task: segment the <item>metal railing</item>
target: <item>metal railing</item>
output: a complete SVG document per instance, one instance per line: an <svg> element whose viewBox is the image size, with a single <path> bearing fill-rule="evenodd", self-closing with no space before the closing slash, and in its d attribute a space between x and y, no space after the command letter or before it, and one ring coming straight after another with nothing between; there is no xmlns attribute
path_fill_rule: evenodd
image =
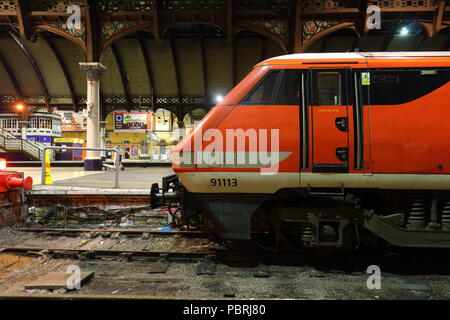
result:
<svg viewBox="0 0 450 320"><path fill-rule="evenodd" d="M76 150L99 151L114 152L116 153L115 162L115 184L114 188L119 188L119 182L120 160L120 153L118 149L110 148L99 148L77 147L73 147L53 146L44 146L43 151L43 156L41 160L41 181L45 186L45 154L46 150Z"/></svg>

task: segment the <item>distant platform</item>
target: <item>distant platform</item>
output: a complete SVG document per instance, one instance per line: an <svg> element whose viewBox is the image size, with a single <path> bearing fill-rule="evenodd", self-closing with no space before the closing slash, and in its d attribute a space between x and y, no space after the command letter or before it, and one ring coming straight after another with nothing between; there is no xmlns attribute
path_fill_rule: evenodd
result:
<svg viewBox="0 0 450 320"><path fill-rule="evenodd" d="M124 167L156 167L160 166L165 167L170 167L173 163L170 161L165 161L143 160L123 160L122 163ZM80 160L78 161L52 161L51 164L52 167L84 167L84 161ZM8 161L8 167L41 167L41 162L39 161ZM103 163L114 164L113 160L107 160Z"/></svg>

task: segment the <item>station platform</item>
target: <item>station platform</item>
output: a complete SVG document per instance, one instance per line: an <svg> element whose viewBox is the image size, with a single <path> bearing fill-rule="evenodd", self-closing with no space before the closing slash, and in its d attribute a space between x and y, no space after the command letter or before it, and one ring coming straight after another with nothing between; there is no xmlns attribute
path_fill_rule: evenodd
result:
<svg viewBox="0 0 450 320"><path fill-rule="evenodd" d="M103 192L102 190L120 190L114 189L115 173L113 170L103 171L84 171L83 168L63 168L59 167L51 169L53 185L41 185L41 167L15 167L10 170L24 172L25 176L31 176L34 182L33 189L35 192L47 190L55 192L54 193L70 191L80 191L96 193ZM150 188L153 183L161 183L162 177L174 174L170 167L155 166L146 168L127 168L119 173L119 188L122 193L126 190L131 193L132 190L145 192L149 192Z"/></svg>
<svg viewBox="0 0 450 320"><path fill-rule="evenodd" d="M171 167L172 163L171 161L139 160L131 160L125 159L127 160L122 160L122 165L126 167ZM8 161L8 167L16 168L19 167L41 167L41 161ZM52 161L51 164L52 167L84 167L84 161L80 160L78 161ZM104 163L109 164L113 164L115 161L107 159Z"/></svg>

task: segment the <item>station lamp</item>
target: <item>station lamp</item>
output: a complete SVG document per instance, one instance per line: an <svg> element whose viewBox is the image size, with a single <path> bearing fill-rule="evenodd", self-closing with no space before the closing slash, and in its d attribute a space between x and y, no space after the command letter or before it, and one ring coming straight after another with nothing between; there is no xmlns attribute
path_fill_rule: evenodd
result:
<svg viewBox="0 0 450 320"><path fill-rule="evenodd" d="M22 102L16 102L13 107L13 112L17 113L18 117L19 115L20 120L26 120L27 116L27 109L28 109L26 104Z"/></svg>
<svg viewBox="0 0 450 320"><path fill-rule="evenodd" d="M17 113L22 120L25 120L27 116L27 113L28 107L25 103L21 102L16 102L13 107L13 111Z"/></svg>
<svg viewBox="0 0 450 320"><path fill-rule="evenodd" d="M409 32L408 28L404 27L403 27L400 32L400 35L405 36L409 34Z"/></svg>
<svg viewBox="0 0 450 320"><path fill-rule="evenodd" d="M14 105L14 110L19 113L23 113L27 109L25 104L21 102L19 102Z"/></svg>

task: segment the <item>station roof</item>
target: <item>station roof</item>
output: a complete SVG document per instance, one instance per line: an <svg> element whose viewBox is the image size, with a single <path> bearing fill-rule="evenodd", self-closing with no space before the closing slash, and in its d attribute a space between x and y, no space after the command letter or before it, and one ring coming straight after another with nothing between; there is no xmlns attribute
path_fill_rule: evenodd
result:
<svg viewBox="0 0 450 320"><path fill-rule="evenodd" d="M107 67L101 82L103 116L116 109L136 109L165 108L181 116L197 108L207 109L214 105L219 96L223 96L260 61L290 53L307 52L313 60L320 52L337 52L347 59L362 59L373 52L416 51L448 51L450 47L450 0L399 1L395 0L228 0L195 1L173 0L158 1L150 0L45 0L17 1L0 2L0 111L7 111L16 100L23 100L30 105L71 110L83 108L86 102L86 80L77 63L99 61ZM377 5L381 11L381 29L367 30L365 19L369 5ZM70 5L79 5L81 12L81 29L69 30L66 23L69 16L67 10ZM361 49L361 53L344 53L355 48Z"/></svg>

